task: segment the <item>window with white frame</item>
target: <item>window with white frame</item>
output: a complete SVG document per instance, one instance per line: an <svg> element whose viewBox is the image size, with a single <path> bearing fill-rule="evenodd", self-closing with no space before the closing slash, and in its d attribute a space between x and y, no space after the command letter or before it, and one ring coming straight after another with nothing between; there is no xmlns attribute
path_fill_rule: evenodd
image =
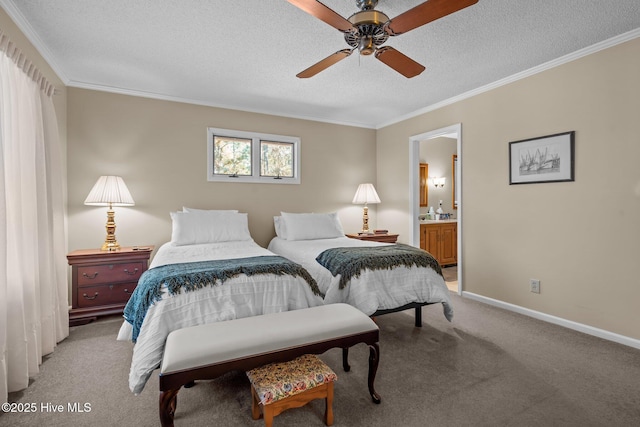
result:
<svg viewBox="0 0 640 427"><path fill-rule="evenodd" d="M300 139L296 137L249 132L216 128L207 128L207 151L208 155L207 166L207 176L209 181L264 183L293 184L300 184Z"/></svg>

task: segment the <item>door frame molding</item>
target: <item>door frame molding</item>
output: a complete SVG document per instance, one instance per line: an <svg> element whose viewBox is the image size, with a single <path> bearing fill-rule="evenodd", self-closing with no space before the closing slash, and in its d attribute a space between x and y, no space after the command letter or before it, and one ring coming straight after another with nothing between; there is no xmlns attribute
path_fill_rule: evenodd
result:
<svg viewBox="0 0 640 427"><path fill-rule="evenodd" d="M462 272L462 227L463 209L462 196L463 192L462 185L462 124L459 123L445 127L436 129L409 137L409 165L410 183L409 187L410 195L409 199L410 203L410 216L412 219L410 226L411 245L417 247L420 245L419 226L419 222L418 218L420 209L419 202L419 174L420 152L420 142L438 137L456 135L457 143L457 170L455 171L456 181L456 185L459 197L457 211L457 241L458 295L462 294L462 285L463 281Z"/></svg>

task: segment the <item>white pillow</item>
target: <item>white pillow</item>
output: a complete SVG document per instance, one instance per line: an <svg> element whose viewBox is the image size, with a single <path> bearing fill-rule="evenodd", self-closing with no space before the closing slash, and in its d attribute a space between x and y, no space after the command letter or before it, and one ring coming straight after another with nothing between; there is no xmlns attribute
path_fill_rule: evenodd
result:
<svg viewBox="0 0 640 427"><path fill-rule="evenodd" d="M274 216L274 225L275 231L277 236L282 239L287 240L285 223L281 216Z"/></svg>
<svg viewBox="0 0 640 427"><path fill-rule="evenodd" d="M281 221L284 221L286 240L304 240L323 239L340 237L344 237L344 231L336 212L323 214L309 213L298 214L292 213L281 212L282 217Z"/></svg>
<svg viewBox="0 0 640 427"><path fill-rule="evenodd" d="M197 209L185 207L183 207L183 212L221 212L234 213L238 213L238 210L209 210Z"/></svg>
<svg viewBox="0 0 640 427"><path fill-rule="evenodd" d="M248 227L248 215L245 213L221 212L194 212L171 212L172 224L172 237L171 242L176 246L184 245L233 241L239 241L252 240Z"/></svg>

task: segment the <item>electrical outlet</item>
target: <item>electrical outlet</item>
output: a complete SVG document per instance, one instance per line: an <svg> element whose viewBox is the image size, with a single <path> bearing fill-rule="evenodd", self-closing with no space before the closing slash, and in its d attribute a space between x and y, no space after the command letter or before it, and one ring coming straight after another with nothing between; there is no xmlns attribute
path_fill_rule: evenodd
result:
<svg viewBox="0 0 640 427"><path fill-rule="evenodd" d="M530 279L530 291L534 293L540 293L540 280L536 279Z"/></svg>

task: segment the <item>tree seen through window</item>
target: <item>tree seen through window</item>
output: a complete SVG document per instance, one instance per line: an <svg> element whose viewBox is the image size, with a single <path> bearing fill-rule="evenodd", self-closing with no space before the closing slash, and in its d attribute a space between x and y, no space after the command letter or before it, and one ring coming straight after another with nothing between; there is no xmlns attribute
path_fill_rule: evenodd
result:
<svg viewBox="0 0 640 427"><path fill-rule="evenodd" d="M252 174L251 163L251 150L252 140L219 136L214 136L214 174L218 175L249 176Z"/></svg>
<svg viewBox="0 0 640 427"><path fill-rule="evenodd" d="M270 177L293 177L293 151L294 147L292 143L287 143L271 141L261 141L261 166L260 175Z"/></svg>
<svg viewBox="0 0 640 427"><path fill-rule="evenodd" d="M295 136L279 135L247 131L243 131L209 127L207 131L207 180L218 182L253 183L288 184L300 184L300 138Z"/></svg>

